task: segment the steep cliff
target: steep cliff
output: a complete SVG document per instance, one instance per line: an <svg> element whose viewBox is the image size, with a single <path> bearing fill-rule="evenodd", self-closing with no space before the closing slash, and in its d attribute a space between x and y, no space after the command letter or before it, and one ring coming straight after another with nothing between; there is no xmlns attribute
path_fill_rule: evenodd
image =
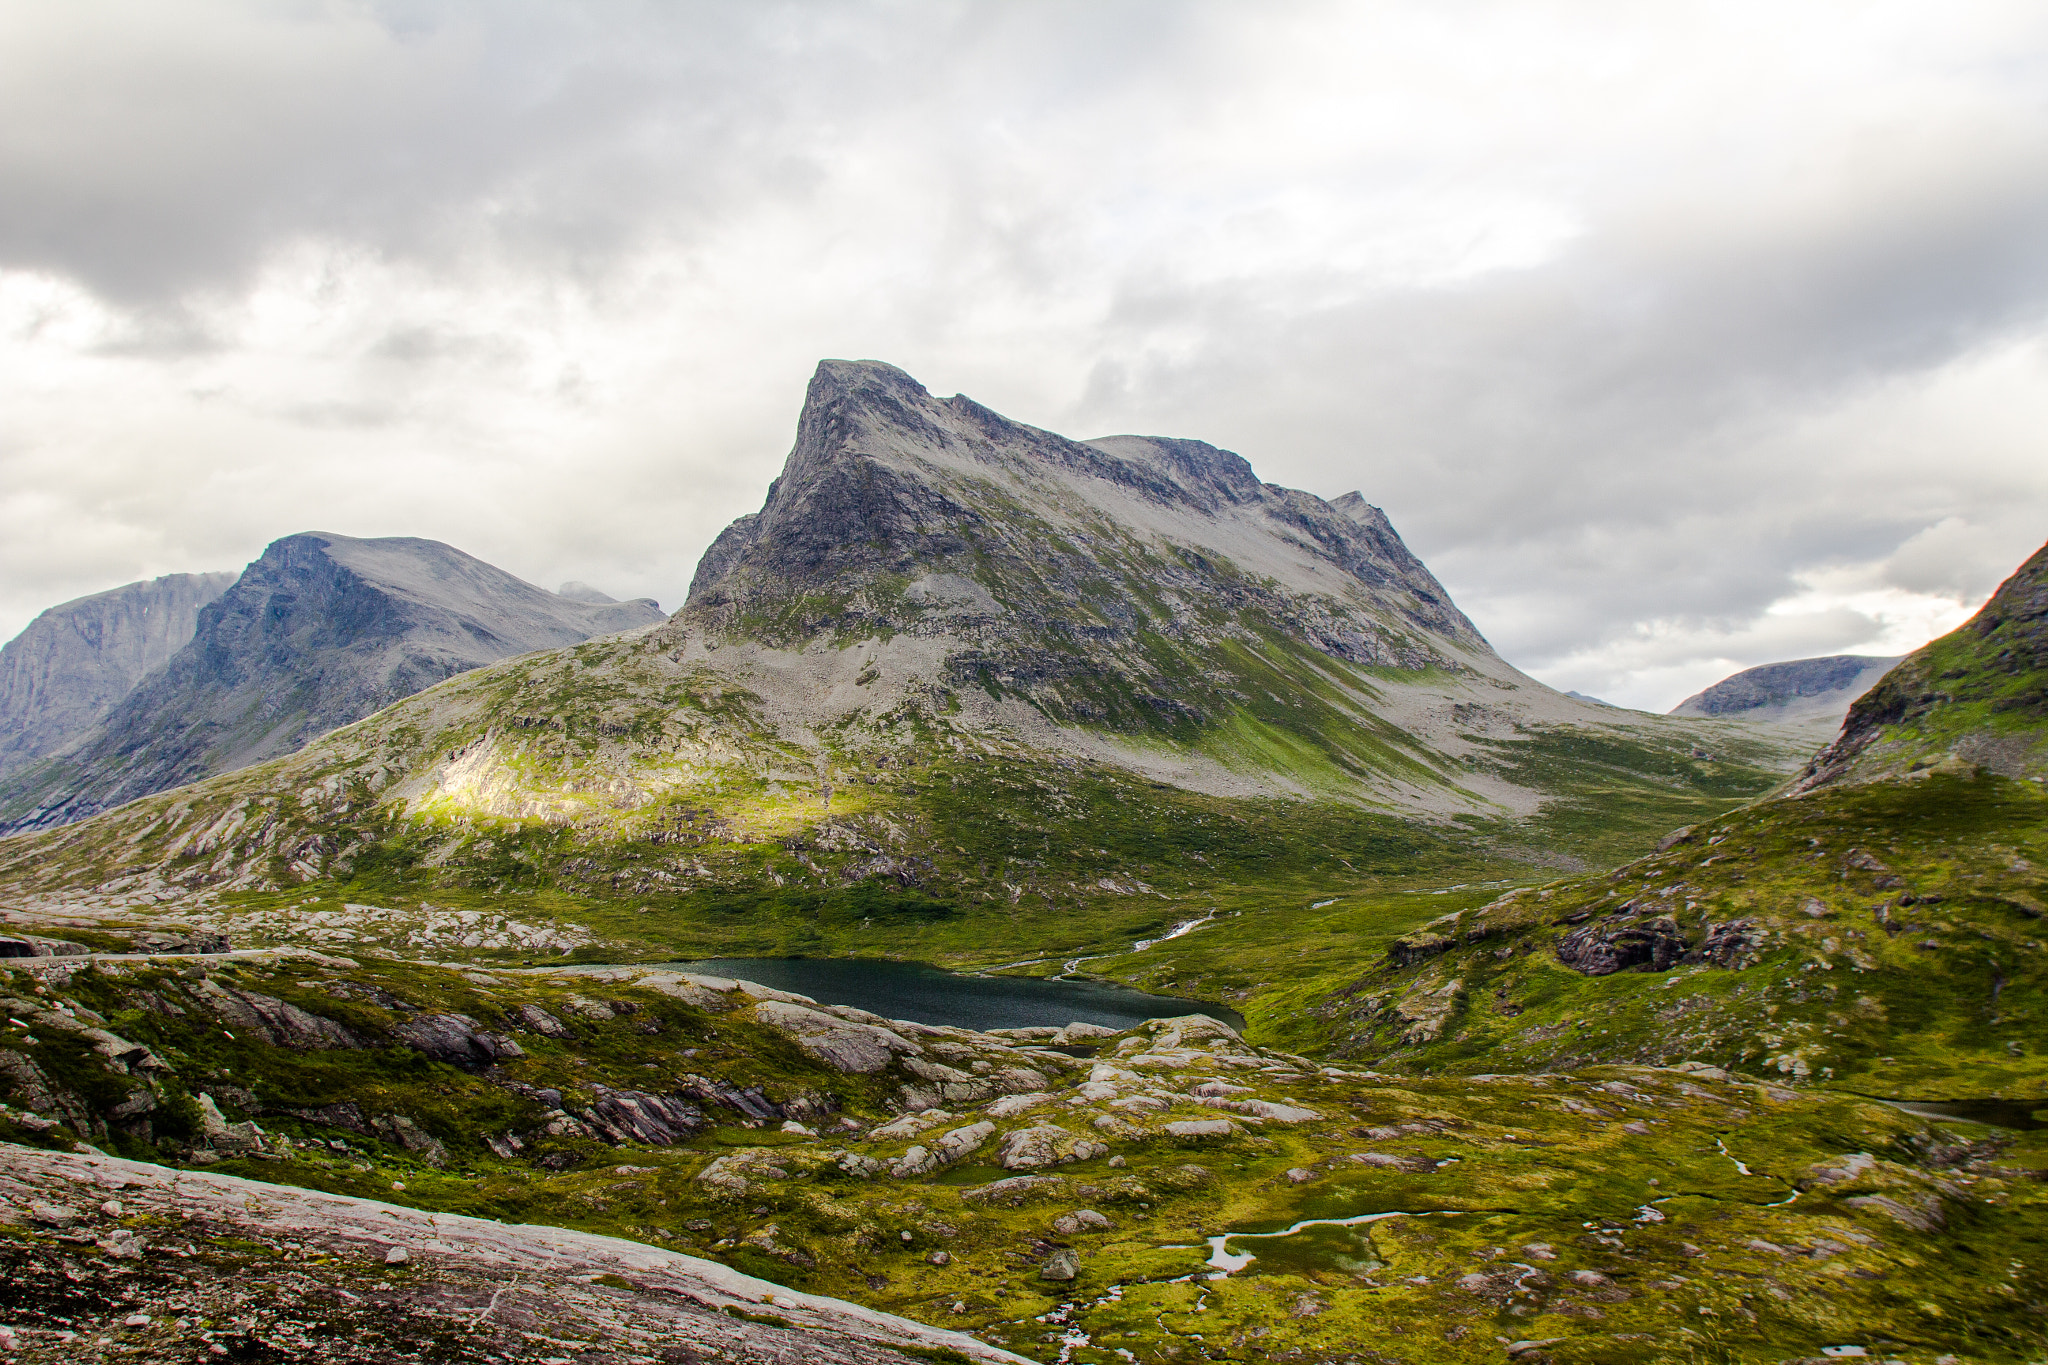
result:
<svg viewBox="0 0 2048 1365"><path fill-rule="evenodd" d="M235 573L170 574L83 597L47 609L0 651L0 775L14 772L73 743L100 722L149 673L162 667L192 639L199 611L234 583Z"/></svg>

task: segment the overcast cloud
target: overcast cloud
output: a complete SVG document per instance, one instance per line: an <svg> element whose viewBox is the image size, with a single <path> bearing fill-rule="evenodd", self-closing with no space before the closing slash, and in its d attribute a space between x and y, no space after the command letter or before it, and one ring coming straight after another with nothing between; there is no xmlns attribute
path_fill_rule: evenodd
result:
<svg viewBox="0 0 2048 1365"><path fill-rule="evenodd" d="M1128 431L1201 437L1240 451L1268 480L1378 502L1505 656L1549 683L1660 710L1739 666L1818 653L1899 653L1958 623L2048 532L2048 11L2037 3L1368 4L993 0L976 3L240 3L0 3L0 635L57 601L159 572L235 567L297 529L439 538L549 587L568 577L679 606L698 553L730 518L756 507L788 448L805 379L820 356L878 357L1018 418L1079 436Z"/></svg>

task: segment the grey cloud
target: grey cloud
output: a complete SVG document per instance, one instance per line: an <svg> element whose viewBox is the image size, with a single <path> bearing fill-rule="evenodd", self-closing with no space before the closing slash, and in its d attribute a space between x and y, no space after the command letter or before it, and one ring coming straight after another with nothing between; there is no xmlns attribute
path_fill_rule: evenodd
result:
<svg viewBox="0 0 2048 1365"><path fill-rule="evenodd" d="M2043 332L2048 315L2048 123L2026 89L2041 34L1940 73L1967 93L1864 118L1855 137L1767 123L1736 99L1699 105L1758 153L1810 140L1803 180L1693 170L1683 145L1611 156L1603 141L1529 149L1504 102L1492 157L1431 141L1438 94L1362 89L1358 106L1289 108L1292 55L1255 42L1276 25L1307 37L1352 6L1167 3L407 3L276 6L139 3L27 7L0 21L23 76L0 86L0 264L79 280L119 315L95 354L131 359L206 411L158 460L154 407L127 438L151 458L97 473L35 432L0 439L0 469L79 525L90 552L27 540L6 558L12 597L88 591L137 574L246 558L309 495L345 502L349 532L445 539L541 583L577 578L675 605L695 551L774 474L808 363L822 354L882 355L941 385L948 369L980 377L974 397L1076 435L1137 429L1233 445L1269 479L1379 501L1509 657L1535 668L1612 649L1674 667L1722 647L1794 647L1762 613L1817 570L1856 569L1874 586L1968 596L2048 533L2043 488L1932 432L1895 450L1859 403ZM1418 283L1297 253L1205 260L1179 244L1303 191L1372 230L1388 215L1378 175L1398 194L1467 176L1561 208L1578 233L1532 265ZM442 315L377 319L309 361L305 388L240 382L236 301L299 240L334 244L322 268L409 266L461 298ZM590 334L464 315L460 300L521 292L594 317ZM686 372L684 336L725 326L744 365L791 381L726 393L734 368ZM577 415L524 448L469 412L504 400ZM646 376L569 344L628 321ZM711 280L661 325L633 314L665 277ZM1845 609L1803 621L1813 653L1846 645L1869 618ZM1413 137L1349 147L1345 117L1413 120ZM1496 6L1460 7L1459 39L1481 54ZM1329 157L1292 160L1295 140L1328 134ZM216 447L223 410L239 421L233 459ZM38 563L105 563L105 583ZM49 515L0 507L29 533ZM1630 91L1655 102L1653 63Z"/></svg>
<svg viewBox="0 0 2048 1365"><path fill-rule="evenodd" d="M1254 289L1169 294L1155 285L1125 298L1117 320L1134 340L1175 322L1203 336L1192 358L1161 361L1122 356L1104 361L1083 409L1092 418L1119 408L1212 436L1235 433L1262 470L1332 492L1358 485L1388 509L1455 591L1517 603L1507 584L1533 584L1555 604L1544 614L1515 612L1492 627L1514 654L1534 664L1651 617L1692 625L1743 622L1788 592L1799 569L1880 558L1962 506L1896 487L1846 449L1808 468L1784 468L1771 435L1867 386L1926 371L2006 338L2038 332L2048 315L2048 141L2024 140L1961 169L1930 157L1919 178L1889 173L1811 219L1722 236L1710 224L1657 233L1641 222L1605 226L1544 265L1441 288L1386 292L1318 313L1269 308ZM1953 585L1929 546L1911 582Z"/></svg>

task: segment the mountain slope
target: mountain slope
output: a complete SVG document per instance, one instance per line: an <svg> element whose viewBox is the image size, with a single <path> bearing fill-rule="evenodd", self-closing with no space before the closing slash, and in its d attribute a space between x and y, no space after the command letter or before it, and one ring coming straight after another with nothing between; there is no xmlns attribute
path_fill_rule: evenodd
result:
<svg viewBox="0 0 2048 1365"><path fill-rule="evenodd" d="M1839 726L1851 703L1875 685L1902 657L1844 655L1770 663L1737 672L1680 703L1669 714L1676 716L1727 717L1769 723L1824 725L1830 734Z"/></svg>
<svg viewBox="0 0 2048 1365"><path fill-rule="evenodd" d="M2018 569L1969 622L1907 658L1852 706L1836 741L1812 759L1795 784L1795 790L1882 778L1947 762L1983 768L2007 777L2040 779L2048 773L2048 545Z"/></svg>
<svg viewBox="0 0 2048 1365"><path fill-rule="evenodd" d="M1351 981L1325 983L1306 1007L1323 1039L1378 1064L1434 1070L1566 1069L1603 1062L1659 1063L1694 1058L1899 1096L2048 1098L2048 1054L2040 1046L2040 1020L2048 1009L2048 960L2040 923L2048 907L2048 647L2048 548L2031 558L1966 625L1908 657L1853 707L1840 735L1780 797L1667 836L1657 853L1613 871L1514 892L1377 942L1383 957Z"/></svg>
<svg viewBox="0 0 2048 1365"><path fill-rule="evenodd" d="M437 682L488 662L664 620L652 602L594 605L550 594L439 542L402 538L368 540L307 532L277 540L215 601L198 614L194 636L158 671L117 704L96 731L59 759L21 774L0 793L0 813L15 830L67 823L130 799L274 757Z"/></svg>
<svg viewBox="0 0 2048 1365"><path fill-rule="evenodd" d="M76 741L101 721L149 673L162 667L192 639L200 609L220 596L236 579L234 573L170 574L76 599L48 609L0 650L0 775L14 772Z"/></svg>

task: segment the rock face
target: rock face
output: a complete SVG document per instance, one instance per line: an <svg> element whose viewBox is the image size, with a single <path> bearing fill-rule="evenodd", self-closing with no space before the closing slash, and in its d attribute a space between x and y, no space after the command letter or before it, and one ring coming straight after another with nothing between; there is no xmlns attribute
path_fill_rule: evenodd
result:
<svg viewBox="0 0 2048 1365"><path fill-rule="evenodd" d="M1791 785L1795 795L1824 786L1942 769L1967 772L1982 768L2012 778L2048 776L2048 545L2021 565L1968 623L1908 656L1851 706L1836 740L1812 759Z"/></svg>
<svg viewBox="0 0 2048 1365"><path fill-rule="evenodd" d="M1023 1359L966 1335L746 1276L723 1265L632 1241L558 1228L510 1224L135 1162L7 1147L0 1163L0 1208L14 1228L1 1267L12 1290L9 1333L30 1336L29 1359L57 1359L58 1329L76 1325L59 1311L113 1323L151 1359L283 1359L275 1342L294 1341L289 1357L301 1361L493 1359L537 1365L574 1350L593 1360L653 1359L615 1351L620 1342L652 1343L665 1360L729 1360L737 1365L798 1360L824 1365L904 1365L939 1358L1023 1365ZM104 1257L83 1255L71 1230L90 1219ZM283 1239L319 1255L262 1251ZM70 1206L83 1192L99 1207L88 1214ZM407 1267L397 1282L384 1277L385 1266ZM138 1235L123 1222L145 1224L150 1235Z"/></svg>
<svg viewBox="0 0 2048 1365"><path fill-rule="evenodd" d="M793 451L760 512L734 522L703 557L691 588L687 612L717 632L788 646L828 633L853 639L895 632L960 640L944 667L950 684L1021 692L1065 719L1147 729L1215 711L1227 699L1199 682L1201 669L1163 671L1158 646L1200 653L1247 630L1215 623L1218 606L1352 664L1417 670L1487 646L1378 509L1354 492L1333 502L1261 482L1243 458L1199 441L1127 435L1080 442L1011 421L962 396L938 400L904 372L877 362L824 362L813 378Z"/></svg>
<svg viewBox="0 0 2048 1365"><path fill-rule="evenodd" d="M546 592L439 542L406 538L362 540L324 533L304 533L279 540L201 611L182 646L59 757L0 787L0 833L64 824L143 795L278 756L443 679L496 660L660 622L665 618L653 602L591 603Z"/></svg>
<svg viewBox="0 0 2048 1365"><path fill-rule="evenodd" d="M1669 714L1676 716L1737 718L1762 721L1836 725L1852 705L1904 657L1842 655L1765 664L1738 672L1680 703Z"/></svg>
<svg viewBox="0 0 2048 1365"><path fill-rule="evenodd" d="M1606 975L1629 969L1652 971L1668 969L1684 955L1688 946L1675 920L1667 914L1643 919L1604 919L1587 924L1560 938L1555 953L1562 963L1588 975Z"/></svg>
<svg viewBox="0 0 2048 1365"><path fill-rule="evenodd" d="M199 611L229 588L235 573L170 574L76 599L46 610L0 651L0 775L11 773L61 750L88 733L150 673L163 667L193 638Z"/></svg>

